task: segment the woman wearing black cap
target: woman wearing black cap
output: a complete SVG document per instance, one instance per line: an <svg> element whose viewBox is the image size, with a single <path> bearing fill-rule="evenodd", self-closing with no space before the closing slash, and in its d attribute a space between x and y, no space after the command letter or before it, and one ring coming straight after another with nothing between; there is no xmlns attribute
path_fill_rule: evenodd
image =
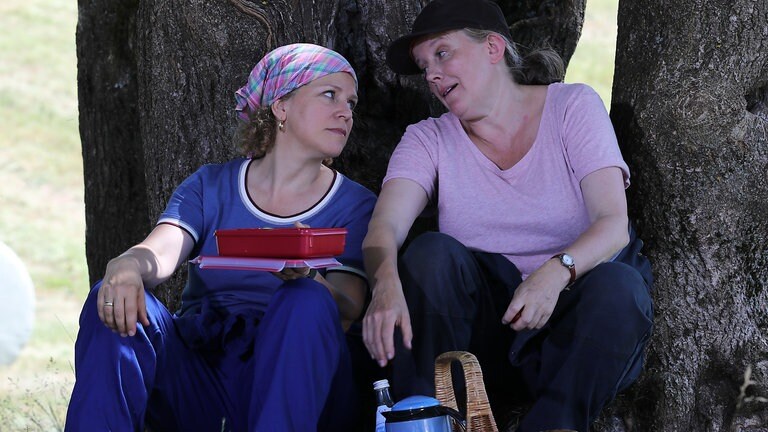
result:
<svg viewBox="0 0 768 432"><path fill-rule="evenodd" d="M510 389L532 404L519 426L520 432L570 428L585 432L606 403L638 377L643 364L643 349L652 331L651 266L639 252L642 245L629 224L624 189L629 186L629 170L620 153L610 120L598 95L586 85L560 84L563 74L562 60L549 49L520 57L499 6L488 0L433 0L420 12L410 33L392 43L386 60L395 73L423 74L432 91L450 112L409 126L392 156L364 245L366 268L373 283L373 297L364 320L364 340L371 355L382 367L392 360L393 390L399 396L433 393L434 359L441 352L464 349L475 353L482 364L489 390ZM398 261L397 255L415 219L426 209L437 210L439 232L417 236Z"/></svg>

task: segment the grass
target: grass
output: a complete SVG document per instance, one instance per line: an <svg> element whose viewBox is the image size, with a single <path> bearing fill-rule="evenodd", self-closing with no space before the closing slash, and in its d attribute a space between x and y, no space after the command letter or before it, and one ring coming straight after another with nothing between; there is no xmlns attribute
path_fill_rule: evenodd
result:
<svg viewBox="0 0 768 432"><path fill-rule="evenodd" d="M45 431L62 429L66 407L73 382L73 346L80 306L87 293L87 275L84 254L84 220L82 167L77 119L75 36L77 3L49 0L4 0L0 6L0 107L0 212L0 240L15 250L27 266L35 286L35 326L30 340L15 363L0 368L0 429L11 431Z"/></svg>
<svg viewBox="0 0 768 432"><path fill-rule="evenodd" d="M62 429L68 398L74 381L73 348L79 310L88 290L85 259L82 163L77 119L75 32L78 4L73 1L41 0L3 0L0 4L0 98L0 227L0 240L13 248L29 268L36 290L35 327L30 340L14 364L0 367L0 428L4 431L53 431ZM617 0L590 0L583 34L566 76L566 82L584 82L593 86L609 105L614 56Z"/></svg>
<svg viewBox="0 0 768 432"><path fill-rule="evenodd" d="M594 88L601 97L607 108L610 106L610 98L612 86L616 45L618 0L588 0L583 31L575 52L569 64L565 79L566 82L580 82L588 84Z"/></svg>

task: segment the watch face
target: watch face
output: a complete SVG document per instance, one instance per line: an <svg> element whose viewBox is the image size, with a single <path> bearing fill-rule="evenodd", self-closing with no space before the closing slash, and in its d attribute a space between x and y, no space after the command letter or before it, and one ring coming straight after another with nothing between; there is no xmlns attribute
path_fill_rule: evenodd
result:
<svg viewBox="0 0 768 432"><path fill-rule="evenodd" d="M568 267L572 266L574 265L574 261L572 257L571 256L567 254L563 254L561 257L561 260L562 264Z"/></svg>

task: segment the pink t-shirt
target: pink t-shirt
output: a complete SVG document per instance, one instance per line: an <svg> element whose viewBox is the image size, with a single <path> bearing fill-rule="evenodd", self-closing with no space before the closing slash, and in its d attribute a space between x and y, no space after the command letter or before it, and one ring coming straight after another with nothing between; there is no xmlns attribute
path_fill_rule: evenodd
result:
<svg viewBox="0 0 768 432"><path fill-rule="evenodd" d="M425 190L431 202L436 203L439 231L450 235L472 250L501 253L519 268L525 278L545 261L571 244L590 224L579 181L591 173L605 167L619 167L624 174L625 187L629 187L629 170L621 155L612 125L600 97L586 84L549 84L537 137L528 153L515 166L502 171L478 149L468 137L457 118L450 113L409 126L391 158L384 182L394 178L405 178L415 181Z"/></svg>

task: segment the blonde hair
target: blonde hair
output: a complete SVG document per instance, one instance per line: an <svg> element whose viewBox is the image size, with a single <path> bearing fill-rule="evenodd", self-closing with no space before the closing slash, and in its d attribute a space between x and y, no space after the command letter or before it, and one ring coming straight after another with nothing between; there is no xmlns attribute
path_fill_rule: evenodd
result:
<svg viewBox="0 0 768 432"><path fill-rule="evenodd" d="M493 31L466 28L462 31L471 38L479 42L485 41L492 32L505 40L505 61L515 82L519 84L549 84L562 81L565 74L565 67L562 58L551 48L534 49L525 56L521 56L516 44L505 36Z"/></svg>

